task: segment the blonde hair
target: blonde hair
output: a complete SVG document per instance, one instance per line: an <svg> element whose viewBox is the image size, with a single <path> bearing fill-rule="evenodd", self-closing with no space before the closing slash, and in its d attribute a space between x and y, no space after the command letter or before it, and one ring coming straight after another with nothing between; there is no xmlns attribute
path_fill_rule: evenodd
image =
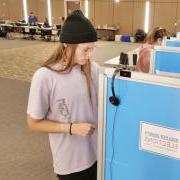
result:
<svg viewBox="0 0 180 180"><path fill-rule="evenodd" d="M146 40L145 38L145 43L151 44L155 44L159 38L162 39L163 39L164 36L168 36L169 34L169 33L166 29L159 27L157 27L153 29L153 31L148 34Z"/></svg>
<svg viewBox="0 0 180 180"><path fill-rule="evenodd" d="M61 43L59 47L56 49L55 53L53 53L50 57L42 66L52 70L53 71L60 73L69 73L72 69L75 64L74 61L74 57L77 46L77 44L67 44L65 45ZM89 96L91 100L91 88L92 84L91 73L91 64L89 59L87 63L87 64L81 66L81 71L85 74L87 85ZM62 67L64 68L56 70L52 66L58 63L60 63L64 66Z"/></svg>

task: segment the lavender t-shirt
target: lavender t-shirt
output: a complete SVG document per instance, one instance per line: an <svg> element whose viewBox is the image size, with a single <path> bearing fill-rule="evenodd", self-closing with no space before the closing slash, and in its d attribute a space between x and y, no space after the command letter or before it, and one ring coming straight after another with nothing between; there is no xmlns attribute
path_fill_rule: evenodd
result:
<svg viewBox="0 0 180 180"><path fill-rule="evenodd" d="M37 119L46 119L59 122L68 123L68 122L77 123L81 122L84 123L93 123L97 124L98 116L98 104L97 100L98 90L98 74L99 70L98 66L92 63L92 78L93 82L92 89L92 102L90 101L85 76L81 70L81 66L77 65L73 67L71 72L66 74L61 74L48 69L43 67L36 71L33 77L30 90L27 112L32 118ZM81 171L90 167L96 161L97 157L96 150L97 152L97 129L93 134L93 135L85 137L60 133L49 133L50 146L52 151L54 171L57 174L63 175Z"/></svg>

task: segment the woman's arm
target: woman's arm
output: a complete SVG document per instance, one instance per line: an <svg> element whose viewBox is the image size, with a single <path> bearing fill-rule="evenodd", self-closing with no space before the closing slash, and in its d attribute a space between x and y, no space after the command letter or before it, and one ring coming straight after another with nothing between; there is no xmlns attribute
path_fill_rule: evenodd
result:
<svg viewBox="0 0 180 180"><path fill-rule="evenodd" d="M70 124L68 123L61 123L54 121L47 120L41 119L34 119L29 115L28 114L27 119L28 127L33 130L35 131L51 133L69 133L70 128Z"/></svg>
<svg viewBox="0 0 180 180"><path fill-rule="evenodd" d="M27 119L28 127L33 130L36 131L40 132L53 133L62 133L69 134L70 132L70 123L62 123L54 121L39 119L34 119L29 115L28 114ZM96 125L88 123L73 123L71 126L71 131L72 135L86 136L89 135L93 134L94 131L96 127Z"/></svg>

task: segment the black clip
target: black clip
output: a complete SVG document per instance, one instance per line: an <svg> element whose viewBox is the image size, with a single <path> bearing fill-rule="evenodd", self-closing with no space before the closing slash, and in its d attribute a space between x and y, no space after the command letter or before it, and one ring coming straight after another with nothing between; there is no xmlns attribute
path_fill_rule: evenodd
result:
<svg viewBox="0 0 180 180"><path fill-rule="evenodd" d="M120 54L119 63L120 64L125 65L129 65L129 63L128 54L126 53L121 52Z"/></svg>

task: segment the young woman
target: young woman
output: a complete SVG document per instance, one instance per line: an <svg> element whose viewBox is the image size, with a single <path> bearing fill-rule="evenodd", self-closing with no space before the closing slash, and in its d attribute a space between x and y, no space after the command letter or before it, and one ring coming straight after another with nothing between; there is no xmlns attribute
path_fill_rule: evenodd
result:
<svg viewBox="0 0 180 180"><path fill-rule="evenodd" d="M152 49L154 45L159 45L159 47L162 43L163 39L163 37L168 35L168 33L166 29L160 28L158 27L154 29L153 32L148 35L142 48L139 53L139 59L137 63L136 70L139 71L146 73L148 73L150 69L150 63L151 53L151 49Z"/></svg>
<svg viewBox="0 0 180 180"><path fill-rule="evenodd" d="M96 163L97 159L96 155L97 147L97 127L98 109L97 105L98 83L98 66L90 62L91 57L94 46L94 42L97 41L96 31L88 19L83 15L81 11L77 10L67 17L62 30L60 40L61 40L61 44L55 53L44 63L43 67L36 71L33 77L31 85L27 112L28 116L27 119L29 127L34 130L49 133L50 146L52 151L54 171L60 180L96 180L97 167Z"/></svg>

